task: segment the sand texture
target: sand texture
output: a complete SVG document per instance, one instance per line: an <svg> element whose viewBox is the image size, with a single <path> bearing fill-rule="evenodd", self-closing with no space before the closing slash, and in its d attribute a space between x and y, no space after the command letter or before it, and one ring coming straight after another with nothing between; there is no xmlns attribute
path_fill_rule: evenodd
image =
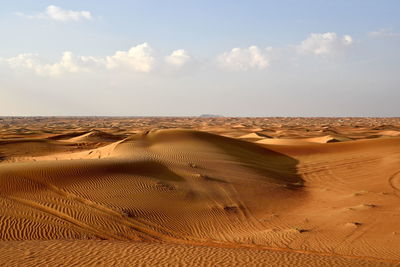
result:
<svg viewBox="0 0 400 267"><path fill-rule="evenodd" d="M31 118L0 118L0 266L59 265L63 266L158 265L293 266L397 266L400 262L400 119L345 118Z"/></svg>

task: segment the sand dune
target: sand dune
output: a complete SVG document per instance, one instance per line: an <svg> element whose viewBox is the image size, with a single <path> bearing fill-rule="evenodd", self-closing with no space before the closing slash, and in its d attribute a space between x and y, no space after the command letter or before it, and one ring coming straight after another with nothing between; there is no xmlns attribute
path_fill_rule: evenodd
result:
<svg viewBox="0 0 400 267"><path fill-rule="evenodd" d="M400 136L400 131L394 131L389 130L385 131L379 132L380 135L385 136L394 136L392 137L397 136L395 137L399 136Z"/></svg>
<svg viewBox="0 0 400 267"><path fill-rule="evenodd" d="M242 235L247 231L251 232L258 222L246 217L249 213L253 216L262 210L285 208L290 208L295 199L288 196L296 195L294 191L285 187L294 185L303 181L295 173L295 160L249 143L205 133L189 131L164 130L152 132L126 139L115 146L106 159L97 160L61 161L47 161L31 163L7 164L0 165L1 184L8 201L40 210L62 218L67 217L74 225L78 217L83 224L93 227L93 223L104 224L103 211L112 212L106 216L110 227L101 232L115 232L115 236L120 236L122 240L141 234L130 230L128 222L144 213L151 224L162 225L170 230L164 229L159 233L151 233L151 239L160 238L158 234L183 238L189 234L191 238L210 238L231 240L235 238L233 229L220 230L232 220L244 223L238 225ZM49 227L45 234L55 238L63 238L62 231ZM251 196L269 193L271 198L255 203ZM269 204L272 198L288 198L278 206ZM181 222L176 222L176 214L182 214ZM14 236L2 237L14 241ZM250 190L246 188L252 184L256 185ZM88 228L80 224L76 231L83 227ZM33 228L27 232L36 232ZM47 198L44 204L42 198ZM130 214L126 219L125 213Z"/></svg>
<svg viewBox="0 0 400 267"><path fill-rule="evenodd" d="M218 255L213 264L244 264L243 258L252 259L254 263L279 262L301 266L311 261L314 265L392 265L400 262L400 231L398 227L400 187L400 137L392 137L353 141L349 138L330 135L292 139L267 138L257 134L241 134L248 124L233 122L238 138L232 138L204 131L176 129L148 130L133 134L96 131L72 131L68 134L59 133L51 137L3 138L0 142L0 152L4 160L0 164L0 250L4 256L0 257L0 262L41 264L45 261L55 264L59 261L72 264L99 263L135 264L145 260L150 264L174 259L177 252L187 255L180 263L202 264L210 261L209 255ZM80 255L82 249L94 257L80 256L80 263L70 254ZM52 251L53 258L43 252L42 246ZM246 140L256 135L263 139L252 142ZM21 255L11 258L7 255Z"/></svg>
<svg viewBox="0 0 400 267"><path fill-rule="evenodd" d="M91 130L91 131L66 139L68 140L66 141L79 143L80 142L105 142L114 141L122 139L120 136L118 136L101 131L97 130Z"/></svg>
<svg viewBox="0 0 400 267"><path fill-rule="evenodd" d="M325 135L327 136L315 137L305 139L306 141L314 143L331 143L338 142L349 141L352 139L335 135Z"/></svg>
<svg viewBox="0 0 400 267"><path fill-rule="evenodd" d="M327 143L342 142L352 140L349 138L338 136L326 135L324 136L306 138L292 139L280 138L266 139L268 138L260 139L259 139L254 142L261 144L265 144L286 145L308 145L314 143Z"/></svg>

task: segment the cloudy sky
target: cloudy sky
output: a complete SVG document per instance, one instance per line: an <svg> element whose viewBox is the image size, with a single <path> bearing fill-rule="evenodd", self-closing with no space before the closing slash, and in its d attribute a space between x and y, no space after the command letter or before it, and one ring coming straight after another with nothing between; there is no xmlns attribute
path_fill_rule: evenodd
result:
<svg viewBox="0 0 400 267"><path fill-rule="evenodd" d="M84 115L181 116L207 114L218 114L226 116L400 116L400 1L346 0L328 1L322 0L284 1L159 1L91 0L45 1L15 0L2 3L0 13L0 115Z"/></svg>

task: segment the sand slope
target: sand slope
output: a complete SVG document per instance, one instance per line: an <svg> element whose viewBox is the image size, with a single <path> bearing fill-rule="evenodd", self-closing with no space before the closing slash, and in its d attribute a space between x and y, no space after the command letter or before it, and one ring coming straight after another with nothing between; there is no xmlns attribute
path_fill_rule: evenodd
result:
<svg viewBox="0 0 400 267"><path fill-rule="evenodd" d="M286 257L297 264L315 260L328 265L334 263L363 265L371 261L392 264L400 259L399 199L400 195L400 137L321 144L314 143L292 144L257 144L204 132L189 130L155 130L136 134L121 140L108 140L102 146L76 152L54 151L22 158L19 162L4 162L0 164L0 239L5 242L32 240L22 245L36 255L39 247L44 244L33 240L113 240L96 248L94 241L76 241L76 246L89 247L101 256L109 249L115 251L127 241L144 241L147 245L132 242L124 248L134 252L143 246L155 255L167 247L193 255L189 246L209 246L198 249L198 253L219 253L226 259L234 247L242 257L258 257L260 264L265 257L278 260ZM96 142L104 135L97 132L74 136L69 142ZM8 251L4 242L0 247L0 251ZM52 241L51 247L63 246ZM54 249L65 256L66 251ZM283 251L275 255L275 249Z"/></svg>
<svg viewBox="0 0 400 267"><path fill-rule="evenodd" d="M303 182L295 172L296 160L249 143L205 133L190 131L163 130L134 136L112 145L112 149L106 147L109 151L106 158L95 160L47 161L5 164L0 166L0 184L3 189L4 203L24 210L23 216L14 216L14 209L1 210L5 217L12 217L24 226L26 233L21 233L19 224L10 227L6 233L1 233L3 240L62 238L76 236L96 236L102 238L134 239L193 238L200 240L206 239L229 240L241 239L259 227L260 222L253 216L283 208L290 209L297 193L297 183ZM43 237L35 229L42 228L41 217L47 228ZM28 215L34 217L35 224L25 226ZM286 199L278 206L270 201L275 200ZM270 198L257 197L268 193ZM54 224L45 224L50 219ZM63 226L55 222L63 221ZM68 229L64 229L67 221Z"/></svg>

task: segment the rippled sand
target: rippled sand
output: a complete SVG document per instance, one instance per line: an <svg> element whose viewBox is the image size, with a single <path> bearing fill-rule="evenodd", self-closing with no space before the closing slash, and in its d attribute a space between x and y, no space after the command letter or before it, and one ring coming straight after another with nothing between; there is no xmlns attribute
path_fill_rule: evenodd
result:
<svg viewBox="0 0 400 267"><path fill-rule="evenodd" d="M400 195L400 119L269 118L3 118L0 125L0 264L5 265L63 264L68 265L184 264L201 265L252 265L256 263L276 266L311 265L317 266L342 265L352 266L395 265L400 259L399 199Z"/></svg>

